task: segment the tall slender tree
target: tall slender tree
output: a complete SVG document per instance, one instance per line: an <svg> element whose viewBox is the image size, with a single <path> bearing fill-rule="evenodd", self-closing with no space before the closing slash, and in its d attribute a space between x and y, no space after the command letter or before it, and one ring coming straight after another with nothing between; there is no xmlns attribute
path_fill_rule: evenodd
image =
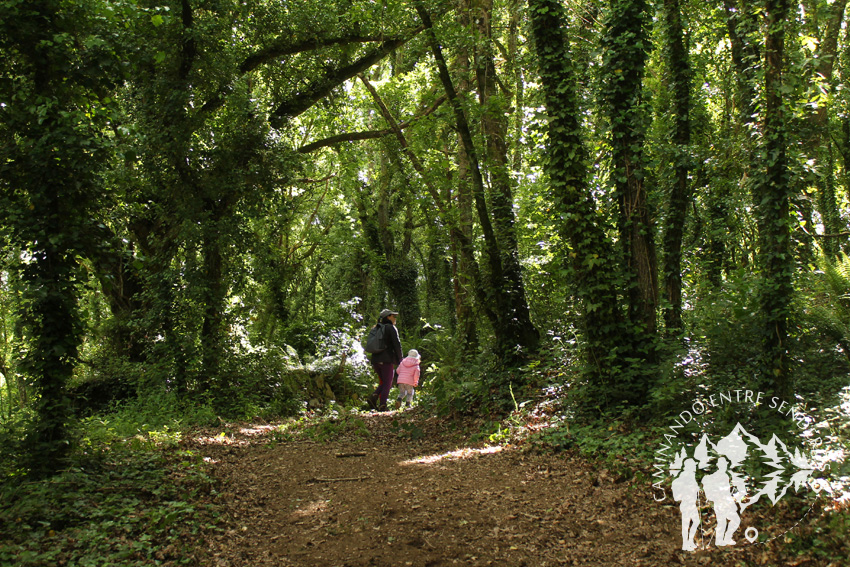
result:
<svg viewBox="0 0 850 567"><path fill-rule="evenodd" d="M469 160L473 201L484 240L484 254L490 286L484 295L497 343L497 351L508 361L516 360L522 350L535 351L539 340L539 333L530 321L529 313L523 290L522 275L518 270L510 269L506 273L503 258L503 248L487 205L486 193L479 153L475 146L468 119L463 108L435 33L430 15L421 2L417 1L415 6L426 30L441 82L451 106L464 150ZM500 224L504 229L513 220L506 217L506 212L502 210ZM503 210L505 194L503 190L499 203Z"/></svg>
<svg viewBox="0 0 850 567"><path fill-rule="evenodd" d="M607 405L625 401L641 404L645 400L646 384L629 371L623 359L630 356L633 327L625 324L618 302L619 288L618 268L612 244L607 236L603 217L597 210L588 182L587 151L583 141L578 94L574 88L574 73L569 41L565 33L565 9L559 0L528 0L529 12L536 56L548 117L548 154L546 165L560 231L568 246L566 262L575 286L575 293L580 303L584 346L585 371L590 383L591 404Z"/></svg>
<svg viewBox="0 0 850 567"><path fill-rule="evenodd" d="M691 193L689 177L690 167L690 133L691 77L690 60L685 43L680 0L665 0L663 6L664 14L665 48L667 72L672 98L674 120L672 141L674 145L675 175L668 202L663 239L663 271L665 300L665 324L667 334L678 334L682 328L682 244L687 211Z"/></svg>
<svg viewBox="0 0 850 567"><path fill-rule="evenodd" d="M772 389L777 395L787 399L791 393L792 384L788 356L788 321L791 310L794 264L791 249L790 204L791 199L787 155L786 111L783 95L783 76L787 19L789 10L787 0L765 0L766 22L764 90L765 104L763 119L763 147L761 151L766 166L756 183L755 193L759 230L759 255L762 284L760 300L764 328L763 353L763 385Z"/></svg>
<svg viewBox="0 0 850 567"><path fill-rule="evenodd" d="M602 40L603 52L603 74L602 101L610 120L614 192L619 207L618 220L619 237L626 265L628 307L630 321L640 329L645 339L642 345L635 345L647 359L654 359L654 342L657 326L658 291L657 260L655 244L655 224L648 193L644 152L646 114L642 100L645 66L650 44L646 34L647 3L643 0L611 0L606 17L605 30Z"/></svg>
<svg viewBox="0 0 850 567"><path fill-rule="evenodd" d="M813 63L813 85L821 92L826 92L828 96L824 97L810 117L811 125L811 133L807 141L808 153L817 156L817 160L821 166L821 173L814 181L818 188L817 209L821 216L824 232L827 236L823 238L821 247L829 257L834 258L848 239L841 235L842 229L836 194L834 147L830 130L830 118L833 95L835 88L833 76L838 54L838 40L847 5L847 0L837 0L825 7L824 15L815 19L815 27L823 30L820 36L818 46Z"/></svg>
<svg viewBox="0 0 850 567"><path fill-rule="evenodd" d="M492 0L475 0L469 3L478 40L475 44L475 73L479 100L482 110L482 129L485 139L485 163L489 178L489 202L496 237L499 245L504 283L500 284L506 324L510 330L502 348L514 348L518 345L535 349L540 335L530 319L518 247L515 224L513 189L507 143L508 117L508 101L498 90L492 31L492 22L494 15Z"/></svg>
<svg viewBox="0 0 850 567"><path fill-rule="evenodd" d="M36 476L48 475L60 468L69 448L67 428L72 418L67 386L76 364L83 331L79 310L77 281L81 278L78 258L92 249L93 215L100 193L98 175L104 170L109 146L104 130L111 111L103 95L111 85L98 68L100 63L120 76L116 59L94 25L98 16L96 4L45 0L31 3L6 3L0 6L0 47L5 65L0 66L0 98L3 102L0 114L0 186L3 190L1 219L11 230L16 245L28 255L21 278L25 288L22 317L28 345L22 366L34 385L33 408L37 417L28 434L29 472ZM86 50L81 47L90 43L102 47Z"/></svg>

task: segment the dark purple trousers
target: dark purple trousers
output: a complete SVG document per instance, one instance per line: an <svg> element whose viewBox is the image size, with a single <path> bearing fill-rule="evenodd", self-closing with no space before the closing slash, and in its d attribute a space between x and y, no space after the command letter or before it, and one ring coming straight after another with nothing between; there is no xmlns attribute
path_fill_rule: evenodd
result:
<svg viewBox="0 0 850 567"><path fill-rule="evenodd" d="M377 363L373 362L372 365L379 377L379 383L373 395L377 395L379 399L379 408L385 408L390 391L392 387L394 371L394 365L389 362L381 362Z"/></svg>

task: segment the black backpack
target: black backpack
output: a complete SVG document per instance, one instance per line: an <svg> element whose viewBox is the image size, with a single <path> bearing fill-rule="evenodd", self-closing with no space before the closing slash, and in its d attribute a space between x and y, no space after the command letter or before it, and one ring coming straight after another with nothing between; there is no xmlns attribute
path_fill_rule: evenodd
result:
<svg viewBox="0 0 850 567"><path fill-rule="evenodd" d="M364 350L368 353L376 354L386 350L387 346L384 336L384 325L379 323L370 329L367 337Z"/></svg>

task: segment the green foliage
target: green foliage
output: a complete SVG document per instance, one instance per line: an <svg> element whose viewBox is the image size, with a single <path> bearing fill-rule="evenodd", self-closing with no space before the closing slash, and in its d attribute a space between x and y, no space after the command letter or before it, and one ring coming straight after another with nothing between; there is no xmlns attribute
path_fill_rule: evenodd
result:
<svg viewBox="0 0 850 567"><path fill-rule="evenodd" d="M343 437L350 441L364 438L370 434L364 420L360 418L358 410L346 408L342 405L331 403L323 411L309 412L303 413L296 418L291 418L275 429L272 435L272 442L285 442L298 438L304 438L322 442L328 442Z"/></svg>
<svg viewBox="0 0 850 567"><path fill-rule="evenodd" d="M34 417L30 409L25 409L13 412L10 416L0 421L0 444L4 457L0 463L0 478L19 477L27 474L28 470L26 466L28 446L25 442L27 432L30 428Z"/></svg>
<svg viewBox="0 0 850 567"><path fill-rule="evenodd" d="M420 403L443 414L469 415L478 412L485 405L495 408L503 405L508 394L499 387L506 371L499 367L487 352L472 352L467 345L459 343L449 329L441 328L433 328L420 341L410 341L410 348L416 348L422 356L420 386L417 390L417 397Z"/></svg>
<svg viewBox="0 0 850 567"><path fill-rule="evenodd" d="M326 442L334 439L340 436L344 435L348 438L353 437L364 437L369 435L368 431L363 420L355 418L341 418L329 417L314 426L309 427L304 431L304 435L308 438L314 439L321 442Z"/></svg>
<svg viewBox="0 0 850 567"><path fill-rule="evenodd" d="M417 424L410 422L403 422L398 419L394 419L391 423L391 430L400 438L404 438L411 441L417 441L425 437L425 432Z"/></svg>
<svg viewBox="0 0 850 567"><path fill-rule="evenodd" d="M171 8L127 2L0 2L0 234L5 244L0 269L0 434L6 475L59 467L77 443L93 453L103 440L126 436L152 443L151 433L224 418L288 416L329 403L353 404L374 386L375 376L355 344L381 307L402 308L403 348L418 348L423 355L423 409L456 414L490 413L480 438L504 442L516 433L509 417L534 394L524 386L553 387L572 426L551 430L552 445L586 444L590 451L614 450L580 425L603 414L619 419L638 411L664 416L700 387L750 384L762 362L760 348L770 316L789 321L787 345L798 393L823 390L827 399L848 376L850 265L843 257L806 275L813 233L845 214L850 134L842 135L847 40L839 34L834 57L825 52L827 3L788 20L785 97L791 180L775 195L751 192L763 179L758 149L778 139L760 129L766 122L762 13L747 6L728 14L721 4L689 3L683 31L696 85L687 114L693 126L689 149L670 147L674 123L661 43L666 28L643 0L569 5L552 0L487 5L489 32L462 13L428 5L458 93L460 112L440 102L440 84L410 3L316 2L187 3L192 18ZM634 280L623 268L629 259L618 185L637 174L642 179L652 223L681 232L685 344L661 351L635 317ZM480 236L489 217L503 246L517 230L519 255L499 259L520 267L535 326L550 336L540 355L507 372L493 361L516 354L514 342L486 351L509 309L487 314L497 288L483 269L479 286L472 286L473 261L492 259ZM470 124L489 192L477 219L456 129L462 114ZM683 221L653 214L668 209L670 176L687 161L694 193ZM423 169L417 170L349 66L368 58L360 69L374 84ZM310 430L322 439L358 429L346 416ZM829 180L838 211L826 210L819 188ZM781 249L768 249L767 228L782 236ZM794 197L785 213L775 198ZM835 61L835 74L824 75L826 61ZM390 58L384 46L400 41ZM85 434L71 424L83 417ZM651 222L642 236L655 237Z"/></svg>
<svg viewBox="0 0 850 567"><path fill-rule="evenodd" d="M747 270L741 269L729 275L724 285L719 291L708 286L704 287L693 315L693 335L697 344L704 345L705 361L709 366L711 375L717 380L720 386L733 383L750 384L756 367L759 354L759 343L755 338L760 336L758 325L757 278Z"/></svg>
<svg viewBox="0 0 850 567"><path fill-rule="evenodd" d="M621 297L632 295L636 283L624 276L608 232L609 228L605 215L597 209L591 189L577 94L572 87L575 71L564 36L564 8L557 2L537 1L529 5L534 41L549 120L549 150L546 161L555 214L560 218L559 230L565 246L562 251L565 274L581 309L581 343L585 396L592 407L610 407L624 401L644 403L649 374L653 371L646 363L654 358L652 341L636 321L625 316L630 308L633 313L636 304L633 298L622 305ZM623 48L633 60L633 68L619 70L623 76L640 77L646 46L637 41L632 44L618 36L610 38L617 48ZM628 123L633 117L634 108L621 109L637 94L632 81L627 98L618 101L612 112ZM612 18L622 14L626 3L612 3ZM616 29L627 35L640 32L640 26L628 33L628 26L622 25ZM625 88L619 77L613 77L611 88ZM617 74L617 69L609 69L609 73ZM619 116L618 109L629 116ZM635 223L632 218L622 222ZM633 17L630 11L624 17Z"/></svg>
<svg viewBox="0 0 850 567"><path fill-rule="evenodd" d="M627 416L624 420L601 420L570 424L569 417L563 416L552 421L551 426L540 433L532 436L530 443L555 450L576 449L585 456L615 465L624 470L629 466L636 466L651 462L655 448L653 444L659 436L659 428L636 427L632 418Z"/></svg>
<svg viewBox="0 0 850 567"><path fill-rule="evenodd" d="M111 443L119 440L140 438L155 440L156 437L168 437L170 431L179 441L179 433L191 427L201 427L219 424L219 418L208 403L185 401L172 392L147 392L137 398L114 405L110 411L84 418L78 435L82 440L81 447L107 447ZM98 439L103 443L95 443Z"/></svg>
<svg viewBox="0 0 850 567"><path fill-rule="evenodd" d="M154 442L137 445L102 437L98 439L90 438L96 451L75 457L68 469L46 480L24 483L3 481L0 485L3 504L0 508L0 521L4 526L4 539L0 546L0 565L18 567L62 564L77 565L153 565L168 562L175 564L191 564L198 559L192 543L215 522L215 511L206 498L215 491L215 483L199 455L175 448L159 449Z"/></svg>
<svg viewBox="0 0 850 567"><path fill-rule="evenodd" d="M850 551L847 544L850 539L850 516L846 509L837 509L824 512L816 517L812 526L806 526L802 529L793 531L786 540L786 544L791 552L802 558L808 558L826 563L838 563L844 561Z"/></svg>
<svg viewBox="0 0 850 567"><path fill-rule="evenodd" d="M820 255L817 260L817 271L810 276L809 281L813 286L806 306L806 314L814 326L818 328L835 341L847 357L850 357L850 257L843 254L833 262L824 255Z"/></svg>
<svg viewBox="0 0 850 567"><path fill-rule="evenodd" d="M460 414L470 414L479 412L479 404L484 400L489 389L485 383L480 380L481 376L467 376L459 377L453 380L443 375L436 375L428 390L427 397L420 398L423 404L432 399L434 404L441 412L450 412Z"/></svg>
<svg viewBox="0 0 850 567"><path fill-rule="evenodd" d="M29 3L6 2L0 5L0 42L6 63L0 72L0 100L4 101L0 127L5 142L0 163L0 183L3 187L0 222L11 235L13 245L24 252L19 270L24 292L18 304L24 348L20 369L33 381L33 406L38 418L31 423L28 439L31 473L38 476L56 471L67 454L66 425L70 417L70 402L64 390L75 365L83 330L77 303L80 272L76 257L97 248L92 214L103 192L97 178L110 154L111 142L104 132L114 110L112 99L102 94L113 84L107 73L121 74L103 28L104 20L96 2L70 3L57 2Z"/></svg>

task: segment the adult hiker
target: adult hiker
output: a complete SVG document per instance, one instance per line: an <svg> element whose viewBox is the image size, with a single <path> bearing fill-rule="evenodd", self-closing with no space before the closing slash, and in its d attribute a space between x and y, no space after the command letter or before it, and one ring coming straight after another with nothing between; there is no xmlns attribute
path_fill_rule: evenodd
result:
<svg viewBox="0 0 850 567"><path fill-rule="evenodd" d="M368 401L369 406L380 411L386 411L389 393L393 385L393 378L395 370L403 358L399 335L395 325L399 313L385 308L379 315L377 325L382 325L384 349L371 355L371 363L379 378L379 383L375 391L369 396Z"/></svg>

